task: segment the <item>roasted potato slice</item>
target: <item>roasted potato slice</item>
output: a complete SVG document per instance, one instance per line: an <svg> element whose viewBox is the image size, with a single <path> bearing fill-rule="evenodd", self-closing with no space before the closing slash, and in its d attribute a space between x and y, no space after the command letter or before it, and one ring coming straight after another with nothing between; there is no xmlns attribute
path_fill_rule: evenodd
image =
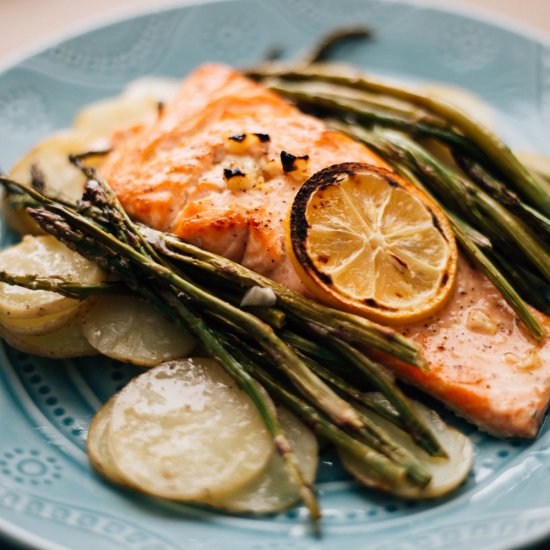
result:
<svg viewBox="0 0 550 550"><path fill-rule="evenodd" d="M146 367L154 366L166 361L188 356L195 345L195 339L187 330L172 323L155 308L146 302L133 296L110 296L98 299L83 319L83 330L88 341L98 352L115 359Z"/></svg>
<svg viewBox="0 0 550 550"><path fill-rule="evenodd" d="M265 467L273 452L273 443L260 415L252 401L216 361L204 358L195 358L168 362L149 370L131 381L118 395L113 406L109 431L109 446L113 461L127 483L145 493L169 499L209 503L236 491L258 475Z"/></svg>
<svg viewBox="0 0 550 550"><path fill-rule="evenodd" d="M158 109L158 101L152 98L143 97L139 98L126 98L121 96L105 99L91 104L83 109L77 116L74 122L76 130L93 134L110 136L113 132L123 130L141 124L153 121L157 115Z"/></svg>
<svg viewBox="0 0 550 550"><path fill-rule="evenodd" d="M447 424L433 411L417 402L412 403L421 418L432 430L448 454L448 458L432 457L417 446L408 434L377 414L371 411L364 410L365 414L369 416L399 444L408 450L426 465L432 476L430 483L422 488L406 482L396 487L389 487L367 470L359 459L345 451L339 449L339 455L345 468L355 477L365 485L383 490L397 496L410 499L431 499L443 496L456 488L459 484L463 482L471 468L473 459L473 448L469 439L453 427Z"/></svg>
<svg viewBox="0 0 550 550"><path fill-rule="evenodd" d="M59 276L65 279L90 284L100 283L107 276L97 265L71 250L51 236L25 236L22 242L0 251L0 270L13 275ZM54 292L38 290L29 290L22 287L0 283L0 322L12 331L37 334L53 330L68 322L84 302L66 297Z"/></svg>
<svg viewBox="0 0 550 550"><path fill-rule="evenodd" d="M21 351L39 356L60 359L95 355L97 352L88 342L82 333L82 327L79 321L75 321L56 330L43 334L25 334L15 333L0 325L0 336L5 339L9 345Z"/></svg>
<svg viewBox="0 0 550 550"><path fill-rule="evenodd" d="M263 514L279 512L291 506L300 500L299 490L290 476L284 460L278 453L274 453L270 459L265 469L260 475L245 486L223 498L212 503L216 508L220 508L232 513L246 513ZM307 482L312 484L316 475L319 458L319 450L316 436L300 420L285 408L279 406L278 415L281 427L294 451L298 462Z"/></svg>
<svg viewBox="0 0 550 550"><path fill-rule="evenodd" d="M110 449L108 436L112 410L116 397L116 393L97 411L88 429L87 444L87 449L89 458L92 465L99 473L112 482L120 484L124 484L123 477L117 468L112 458Z"/></svg>
<svg viewBox="0 0 550 550"><path fill-rule="evenodd" d="M69 323L73 322L78 314L82 314L90 305L92 301L86 300L81 302L77 302L75 306L49 315L38 316L34 318L26 319L13 318L0 313L0 324L13 334L30 335L41 335L58 330Z"/></svg>
<svg viewBox="0 0 550 550"><path fill-rule="evenodd" d="M43 179L47 193L51 195L73 203L80 199L83 192L85 180L81 172L68 161L69 154L76 154L95 149L101 149L106 147L109 141L90 134L91 133L72 130L64 130L45 139L19 160L9 173L10 178L19 182L27 184L31 184L33 167L37 168L39 174ZM42 230L38 226L27 214L17 195L6 193L3 202L3 209L5 218L9 226L20 234L41 234Z"/></svg>
<svg viewBox="0 0 550 550"><path fill-rule="evenodd" d="M168 101L174 97L182 83L176 79L161 77L154 77L150 76L137 79L129 83L123 91L122 96L130 99L151 98L159 102L164 102Z"/></svg>
<svg viewBox="0 0 550 550"><path fill-rule="evenodd" d="M74 126L77 130L101 136L110 136L113 132L122 130L153 121L158 116L159 104L171 98L177 90L177 83L169 79L155 78L145 78L133 82L118 96L107 98L91 104L80 111L74 122Z"/></svg>

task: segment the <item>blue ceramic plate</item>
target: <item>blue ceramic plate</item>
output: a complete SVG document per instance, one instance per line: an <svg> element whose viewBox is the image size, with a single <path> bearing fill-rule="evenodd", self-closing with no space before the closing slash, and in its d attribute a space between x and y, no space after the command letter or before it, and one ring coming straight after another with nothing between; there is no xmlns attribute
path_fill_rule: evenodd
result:
<svg viewBox="0 0 550 550"><path fill-rule="evenodd" d="M436 503L413 504L362 490L344 474L331 455L323 455L318 484L324 515L322 540L316 540L306 532L306 512L301 507L271 518L236 517L156 501L110 487L91 471L84 451L87 426L96 408L133 374L130 368L98 358L75 361L53 361L34 358L6 347L0 354L0 531L4 538L33 548L126 549L145 550L223 548L268 550L287 549L367 548L371 550L512 548L550 535L550 427L547 422L537 440L531 443L495 440L453 419L472 438L476 449L475 467L466 484L453 496ZM90 101L117 93L128 81L150 73L180 78L204 60L218 60L239 66L256 62L274 45L284 45L289 56L312 44L319 35L338 26L363 22L377 28L377 42L340 51L340 56L374 72L412 80L439 80L468 87L496 107L500 133L514 146L550 153L550 43L483 20L403 1L361 0L239 0L184 7L127 19L75 36L5 69L0 75L0 166L9 167L25 150L52 131L67 126L78 109ZM6 245L13 237L4 227L0 238Z"/></svg>

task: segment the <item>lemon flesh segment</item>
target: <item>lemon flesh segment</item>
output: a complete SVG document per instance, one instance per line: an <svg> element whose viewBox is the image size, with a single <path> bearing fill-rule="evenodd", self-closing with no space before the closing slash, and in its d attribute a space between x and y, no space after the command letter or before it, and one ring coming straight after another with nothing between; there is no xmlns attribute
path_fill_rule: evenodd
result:
<svg viewBox="0 0 550 550"><path fill-rule="evenodd" d="M308 229L306 250L320 279L328 283L331 291L352 302L390 312L402 313L419 311L437 298L449 277L449 266L452 262L453 248L440 227L431 208L416 194L410 192L378 172L342 174L335 184L320 187L312 193L305 212Z"/></svg>

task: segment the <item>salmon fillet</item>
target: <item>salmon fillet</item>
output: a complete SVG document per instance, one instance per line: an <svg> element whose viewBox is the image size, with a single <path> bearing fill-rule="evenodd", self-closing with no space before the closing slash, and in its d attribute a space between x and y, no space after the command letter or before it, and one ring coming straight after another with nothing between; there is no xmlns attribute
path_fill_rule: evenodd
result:
<svg viewBox="0 0 550 550"><path fill-rule="evenodd" d="M429 372L424 373L411 366L395 364L393 368L399 377L419 387L445 403L448 407L486 431L501 436L535 437L550 400L550 344L547 338L538 344L518 322L514 313L491 282L465 259L460 257L454 294L443 309L429 319L401 328L400 332L420 345L430 366ZM539 312L535 313L550 335L550 319Z"/></svg>
<svg viewBox="0 0 550 550"><path fill-rule="evenodd" d="M384 164L375 154L343 134L328 130L320 120L302 114L298 109L264 87L221 65L209 64L202 66L186 79L176 98L166 105L158 121L149 127L130 132L108 158L102 170L130 215L155 228L173 232L185 240L238 262L296 290L304 290L284 250L284 221L293 198L299 188L314 172L348 158L369 163ZM247 176L241 190L232 185L239 172ZM256 137L248 148L246 141L238 142L243 136ZM292 165L292 157L310 156ZM236 172L235 178L226 176Z"/></svg>
<svg viewBox="0 0 550 550"><path fill-rule="evenodd" d="M157 229L173 232L188 241L238 262L296 290L305 290L285 253L284 236L285 218L296 192L308 177L327 166L343 162L363 162L383 166L383 161L367 148L344 135L327 129L322 121L306 115L261 85L224 66L209 64L200 67L184 81L177 96L162 109L157 120L149 125L131 129L117 136L113 150L102 167L102 172L131 216ZM448 406L486 431L503 436L534 437L538 429L550 398L550 345L548 340L536 345L517 323L513 313L490 282L461 258L456 291L446 307L430 320L399 329L423 347L431 369L426 373L401 364L391 365L397 374L440 399ZM539 315L550 332L550 319Z"/></svg>

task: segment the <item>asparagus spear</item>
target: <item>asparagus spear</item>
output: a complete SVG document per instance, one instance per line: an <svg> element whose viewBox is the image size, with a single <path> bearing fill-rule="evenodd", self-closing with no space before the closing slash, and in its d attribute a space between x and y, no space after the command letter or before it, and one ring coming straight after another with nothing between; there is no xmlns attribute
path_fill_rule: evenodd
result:
<svg viewBox="0 0 550 550"><path fill-rule="evenodd" d="M283 339L290 345L297 349L302 353L312 358L325 364L329 364L331 369L341 370L343 366L340 357L329 349L323 346L321 346L312 340L304 337L289 330L285 330L282 334Z"/></svg>
<svg viewBox="0 0 550 550"><path fill-rule="evenodd" d="M516 262L512 263L502 254L493 251L486 254L490 257L494 264L498 265L506 277L524 298L534 307L538 310L550 316L550 285L546 284L538 276L526 269L520 264Z"/></svg>
<svg viewBox="0 0 550 550"><path fill-rule="evenodd" d="M525 325L531 334L537 341L541 341L545 337L546 333L544 328L513 287L495 265L468 236L465 228L465 224L457 216L452 216L453 229L461 245L475 264L488 278L499 291Z"/></svg>
<svg viewBox="0 0 550 550"><path fill-rule="evenodd" d="M325 81L349 87L399 98L425 109L449 122L483 152L515 188L519 195L545 215L550 217L550 195L519 161L508 147L492 132L473 120L459 109L443 101L413 90L383 82L350 69L344 70L326 65L314 65L290 67L274 64L269 64L249 71L250 75L257 78L278 77L278 78Z"/></svg>
<svg viewBox="0 0 550 550"><path fill-rule="evenodd" d="M363 426L359 429L355 429L351 435L356 438L359 438L375 450L385 455L397 464L399 464L405 467L410 478L416 483L422 486L426 485L429 481L431 476L427 470L418 460L386 434L363 412L356 409L358 415L361 419ZM264 352L257 350L252 346L247 346L247 355L252 358L257 365L273 365L273 362L266 356ZM313 372L323 371L323 367L305 355L301 355L305 362ZM226 337L226 341L235 348L240 343L231 337ZM408 428L408 421L403 421L406 431ZM409 414L407 405L403 405L407 415ZM330 377L325 378L329 381ZM402 420L400 416L398 420Z"/></svg>
<svg viewBox="0 0 550 550"><path fill-rule="evenodd" d="M430 479L430 475L427 469L410 453L394 441L384 432L365 414L359 410L359 416L363 424L363 428L359 431L359 435L367 444L402 466L406 468L408 476L414 481L420 485L424 485L428 483ZM368 403L368 408L372 408L373 400L366 394L357 390L335 375L314 361L304 356L304 359L313 372L317 373L334 387L342 390L341 393L352 397L359 403ZM383 409L385 414L388 409L381 407L377 407L377 409ZM405 425L404 421L399 423Z"/></svg>
<svg viewBox="0 0 550 550"><path fill-rule="evenodd" d="M361 317L325 306L314 301L238 264L189 244L172 235L165 234L148 228L142 228L144 235L151 243L174 260L197 268L235 283L244 289L253 286L272 288L277 297L278 307L290 314L308 323L323 325L330 334L352 342L374 348L410 364L425 368L425 362L417 345L393 330L369 321Z"/></svg>
<svg viewBox="0 0 550 550"><path fill-rule="evenodd" d="M374 392L366 392L349 383L342 377L336 374L330 369L311 359L306 352L304 356L309 359L308 364L313 371L341 394L352 399L361 405L379 414L388 420L400 427L405 428L405 423L401 420L401 416L388 401L383 401L375 397Z"/></svg>
<svg viewBox="0 0 550 550"><path fill-rule="evenodd" d="M210 355L219 360L241 387L251 398L257 407L268 429L273 436L276 448L285 460L290 472L297 484L304 502L309 508L312 521L316 523L320 516L319 508L313 491L301 473L292 449L281 430L276 417L260 388L242 367L238 361L225 349L216 336L203 320L182 302L180 292L161 287L160 297L171 309L175 310L187 327L194 332ZM102 229L87 221L79 219L79 215L66 210L67 218L73 222L77 220L90 231L88 235L79 230L73 231L62 215L43 209L36 209L29 212L45 231L55 236L69 246L93 260L97 259L97 250L90 252L86 245L90 244L91 237L95 237L99 245L99 255L101 256L101 243L108 243L111 251L133 250L124 243L105 233ZM128 272L109 265L110 269L114 271L124 280ZM146 265L154 265L151 259L142 254L141 261ZM110 203L111 207L116 208L116 204ZM140 288L141 293L146 287Z"/></svg>
<svg viewBox="0 0 550 550"><path fill-rule="evenodd" d="M488 278L499 291L510 306L522 321L535 339L539 341L545 337L545 329L525 303L511 284L481 249L487 244L487 239L472 228L457 216L452 209L440 202L451 222L458 241L469 258ZM339 123L330 123L358 140L362 141L375 148L381 155L394 162L397 169L405 172L405 176L433 198L437 200L416 176L415 167L408 166L403 170L402 166L406 157L400 149L396 150L382 139L379 134L368 132L356 125L343 125ZM450 193L454 193L454 188L450 188ZM425 174L421 172L420 177ZM457 195L456 200L461 196Z"/></svg>
<svg viewBox="0 0 550 550"><path fill-rule="evenodd" d="M550 219L531 206L525 203L512 191L504 184L496 179L490 174L480 165L470 159L459 153L455 152L453 155L457 164L471 180L478 184L497 201L509 208L521 217L531 226L539 231L546 236L546 238L550 237Z"/></svg>
<svg viewBox="0 0 550 550"><path fill-rule="evenodd" d="M415 441L420 446L433 456L447 457L446 453L437 439L421 420L401 391L395 384L392 376L379 364L359 352L343 340L331 339L328 344L354 366L361 375L386 396L398 412L410 435Z"/></svg>
<svg viewBox="0 0 550 550"><path fill-rule="evenodd" d="M28 275L14 275L4 271L0 271L0 282L12 285L20 286L32 290L42 290L54 292L70 298L81 300L93 296L123 294L129 293L130 291L127 285L117 281L94 284L85 284L65 279L57 276L53 277L48 277Z"/></svg>
<svg viewBox="0 0 550 550"><path fill-rule="evenodd" d="M238 355L243 364L266 388L278 400L294 412L318 434L336 445L346 449L358 457L375 472L388 482L391 487L403 482L407 473L405 468L395 463L387 457L357 440L340 428L329 422L327 418L306 402L290 392L263 370L257 366L255 362L247 358L242 350L233 348L233 352Z"/></svg>
<svg viewBox="0 0 550 550"><path fill-rule="evenodd" d="M351 115L367 125L377 125L402 130L419 137L431 137L447 143L474 158L479 158L479 151L469 141L446 125L444 121L435 118L428 113L411 107L407 109L393 105L386 99L374 96L372 98L346 97L343 93L336 90L332 93L308 89L307 84L286 83L282 80L269 79L263 82L268 88L303 106L339 114L347 119Z"/></svg>
<svg viewBox="0 0 550 550"><path fill-rule="evenodd" d="M299 489L302 500L308 508L315 532L318 532L318 521L321 516L320 509L314 491L303 475L291 445L282 431L275 412L265 397L263 390L244 368L240 361L235 358L222 344L220 336L213 331L200 317L187 308L177 296L167 291L163 291L163 296L178 312L188 328L192 330L199 339L211 357L217 359L239 385L250 397L256 406L273 438L276 450L284 459L289 472Z"/></svg>
<svg viewBox="0 0 550 550"><path fill-rule="evenodd" d="M344 42L353 41L360 39L373 39L373 34L372 30L366 27L351 27L347 28L338 29L323 37L319 43L302 59L302 63L314 63L322 61L329 57L335 47L336 47Z"/></svg>
<svg viewBox="0 0 550 550"><path fill-rule="evenodd" d="M335 85L323 82L316 82L288 81L273 78L262 81L265 86L293 101L316 107L322 107L348 115L352 114L358 116L370 117L370 110L374 113L373 119L379 113L388 119L389 124L399 126L401 122L409 129L414 129L414 123L426 123L442 129L449 129L448 125L442 120L431 116L428 112L395 99Z"/></svg>

